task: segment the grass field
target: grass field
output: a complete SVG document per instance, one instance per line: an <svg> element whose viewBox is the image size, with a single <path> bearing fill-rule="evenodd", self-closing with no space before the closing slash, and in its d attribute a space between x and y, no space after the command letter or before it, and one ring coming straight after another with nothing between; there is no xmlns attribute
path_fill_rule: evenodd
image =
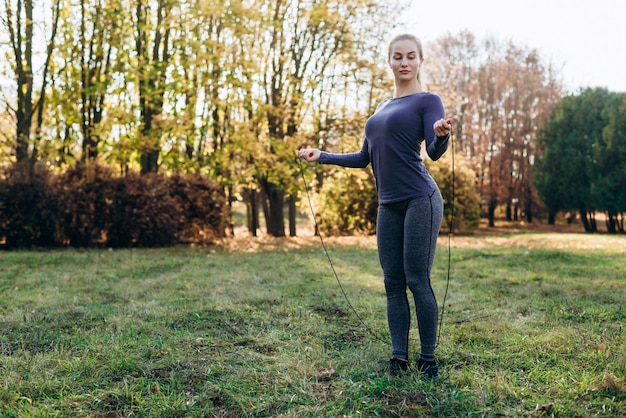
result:
<svg viewBox="0 0 626 418"><path fill-rule="evenodd" d="M342 295L319 241L313 238L239 240L217 248L197 248L16 252L0 252L0 417L239 417L376 416L497 417L554 416L559 417L626 416L626 268L626 238L621 236L519 232L502 232L452 238L450 281L438 350L442 378L434 383L414 373L392 378L384 370L390 355L382 280L373 239L329 239L326 245L350 301L367 326L362 326ZM433 275L433 287L442 305L448 273L448 238L442 236ZM410 343L415 355L420 343L414 328Z"/></svg>

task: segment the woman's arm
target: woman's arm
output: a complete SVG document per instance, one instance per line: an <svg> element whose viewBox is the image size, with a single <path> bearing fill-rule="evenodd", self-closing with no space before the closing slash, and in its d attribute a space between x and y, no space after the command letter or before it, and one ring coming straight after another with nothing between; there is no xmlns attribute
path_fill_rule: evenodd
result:
<svg viewBox="0 0 626 418"><path fill-rule="evenodd" d="M329 153L313 148L306 148L299 150L298 157L308 162L312 162L317 161L321 164L332 164L352 168L365 168L370 162L367 141L366 138L363 142L363 146L359 152L349 153Z"/></svg>
<svg viewBox="0 0 626 418"><path fill-rule="evenodd" d="M445 112L442 101L438 96L434 95L431 103L424 114L424 124L426 144L426 150L429 157L435 162L447 151L451 128L450 120L444 120Z"/></svg>

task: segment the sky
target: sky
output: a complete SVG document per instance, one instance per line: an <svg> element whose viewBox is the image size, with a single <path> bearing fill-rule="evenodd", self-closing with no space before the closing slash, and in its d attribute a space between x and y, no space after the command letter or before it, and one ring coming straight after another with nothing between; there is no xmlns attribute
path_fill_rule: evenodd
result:
<svg viewBox="0 0 626 418"><path fill-rule="evenodd" d="M442 2L435 0L412 0L410 11L405 16L407 21L406 30L418 36L426 44L448 34L455 35L465 29L474 34L479 41L489 36L503 42L513 41L514 45L538 50L546 63L552 62L556 68L562 68L562 78L565 88L571 92L587 87L604 87L613 92L626 92L626 11L626 0L447 0Z"/></svg>

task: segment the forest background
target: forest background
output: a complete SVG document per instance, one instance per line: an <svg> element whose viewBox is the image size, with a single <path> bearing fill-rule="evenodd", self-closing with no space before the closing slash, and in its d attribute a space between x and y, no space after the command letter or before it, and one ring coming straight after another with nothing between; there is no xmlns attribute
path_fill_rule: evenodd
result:
<svg viewBox="0 0 626 418"><path fill-rule="evenodd" d="M386 66L386 43L399 28L398 15L410 2L346 0L326 1L276 0L259 1L197 2L104 0L72 2L64 0L6 0L0 18L0 84L2 105L0 109L0 237L5 246L46 245L167 245L179 242L203 242L234 233L233 205L244 204L248 234L256 236L265 220L265 233L274 236L297 235L298 210L306 209L306 184L319 214L319 228L332 235L372 234L375 223L375 199L371 171L300 166L295 157L298 147L314 145L331 152L346 152L360 149L364 122L379 102L391 96L392 81ZM440 95L453 122L453 147L441 164L427 164L441 186L447 204L446 223L454 219L456 230L473 230L484 218L491 227L498 216L510 221L555 223L580 219L586 231L598 231L596 218L604 220L607 232L622 233L626 199L626 95L595 87L566 94L557 64L548 61L534 48L460 31L424 45L428 59L424 69L427 89Z"/></svg>

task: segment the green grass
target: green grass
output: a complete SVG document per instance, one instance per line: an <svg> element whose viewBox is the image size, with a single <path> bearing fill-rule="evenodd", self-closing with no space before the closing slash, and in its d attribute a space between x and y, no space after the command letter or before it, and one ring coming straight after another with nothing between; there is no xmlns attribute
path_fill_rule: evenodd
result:
<svg viewBox="0 0 626 418"><path fill-rule="evenodd" d="M443 378L434 383L412 373L397 378L382 372L390 354L380 267L372 240L351 246L334 240L328 247L339 277L356 310L375 335L361 325L344 298L318 241L310 240L308 245L253 252L202 248L180 248L151 250L0 252L0 415L8 417L111 417L134 416L175 417L438 416L442 417L525 416L590 417L626 416L625 271L626 240L622 237L510 233L497 236L465 237L452 250L452 270L438 354ZM433 275L433 285L441 305L446 284L448 259L446 238L442 238ZM411 347L415 353L420 343L415 328L411 332Z"/></svg>

